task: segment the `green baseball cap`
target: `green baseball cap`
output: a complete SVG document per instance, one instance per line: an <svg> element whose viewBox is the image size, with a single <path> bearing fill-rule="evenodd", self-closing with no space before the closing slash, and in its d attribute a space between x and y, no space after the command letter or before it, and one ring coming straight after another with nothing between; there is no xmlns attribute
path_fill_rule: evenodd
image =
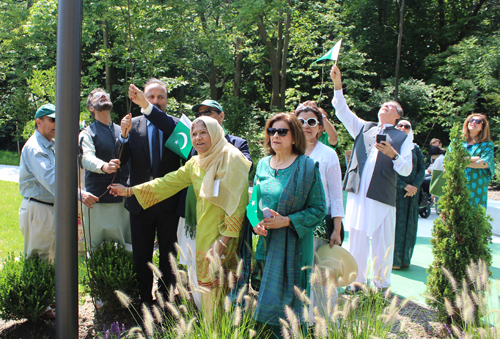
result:
<svg viewBox="0 0 500 339"><path fill-rule="evenodd" d="M43 116L47 116L53 118L57 117L56 116L56 109L55 105L51 104L44 104L37 110L35 118L37 119L43 117Z"/></svg>
<svg viewBox="0 0 500 339"><path fill-rule="evenodd" d="M216 101L214 100L204 100L201 104L197 104L192 107L192 111L196 113L199 109L201 106L205 106L212 107L220 111L221 112L223 112L222 106Z"/></svg>

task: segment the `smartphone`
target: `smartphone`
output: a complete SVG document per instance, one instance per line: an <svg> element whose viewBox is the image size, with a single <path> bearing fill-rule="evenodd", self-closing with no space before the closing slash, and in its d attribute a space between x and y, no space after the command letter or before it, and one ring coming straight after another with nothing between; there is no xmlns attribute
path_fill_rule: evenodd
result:
<svg viewBox="0 0 500 339"><path fill-rule="evenodd" d="M386 134L377 134L376 137L376 141L377 143L381 143L382 141L386 141L387 138Z"/></svg>
<svg viewBox="0 0 500 339"><path fill-rule="evenodd" d="M263 214L263 216L265 219L268 218L272 218L274 217L269 208L267 207L262 210Z"/></svg>

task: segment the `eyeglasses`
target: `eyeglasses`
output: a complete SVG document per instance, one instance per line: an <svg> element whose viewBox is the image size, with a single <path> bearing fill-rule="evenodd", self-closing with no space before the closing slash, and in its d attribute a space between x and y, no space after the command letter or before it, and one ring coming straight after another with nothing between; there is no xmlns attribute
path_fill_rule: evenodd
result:
<svg viewBox="0 0 500 339"><path fill-rule="evenodd" d="M303 125L301 126L306 126L306 124L310 127L314 127L318 125L318 120L315 118L310 118L306 120L302 118L298 118L299 122Z"/></svg>
<svg viewBox="0 0 500 339"><path fill-rule="evenodd" d="M483 122L483 120L481 119L470 118L468 122L471 123L473 122L477 124L482 124Z"/></svg>
<svg viewBox="0 0 500 339"><path fill-rule="evenodd" d="M399 124L395 127L406 129L411 129L411 126L406 124Z"/></svg>
<svg viewBox="0 0 500 339"><path fill-rule="evenodd" d="M220 112L218 110L214 109L205 109L207 110L197 112L195 113L195 117L197 118L201 116L211 116L213 111L215 111L218 115Z"/></svg>
<svg viewBox="0 0 500 339"><path fill-rule="evenodd" d="M270 136L274 136L277 132L279 136L282 137L286 136L288 133L289 129L283 128L275 129L277 128L268 128L267 131L269 135Z"/></svg>
<svg viewBox="0 0 500 339"><path fill-rule="evenodd" d="M92 101L96 99L100 99L103 95L104 96L108 99L110 99L110 94L103 92L99 92L101 91L94 93L92 97Z"/></svg>

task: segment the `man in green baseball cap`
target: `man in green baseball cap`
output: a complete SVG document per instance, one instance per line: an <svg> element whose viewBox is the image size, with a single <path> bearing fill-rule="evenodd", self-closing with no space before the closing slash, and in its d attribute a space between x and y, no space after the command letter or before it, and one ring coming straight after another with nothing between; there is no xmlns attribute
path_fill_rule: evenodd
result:
<svg viewBox="0 0 500 339"><path fill-rule="evenodd" d="M24 237L24 252L28 258L33 255L38 255L42 258L51 260L55 259L55 226L54 219L55 181L55 159L54 144L56 107L52 104L45 104L38 109L35 116L36 124L35 132L24 145L21 155L20 163L19 184L20 194L24 197L19 212L19 224Z"/></svg>
<svg viewBox="0 0 500 339"><path fill-rule="evenodd" d="M195 112L196 118L203 116L208 116L218 121L221 126L225 115L223 111L222 107L217 101L213 100L204 100L201 104L197 104L192 107L192 111Z"/></svg>

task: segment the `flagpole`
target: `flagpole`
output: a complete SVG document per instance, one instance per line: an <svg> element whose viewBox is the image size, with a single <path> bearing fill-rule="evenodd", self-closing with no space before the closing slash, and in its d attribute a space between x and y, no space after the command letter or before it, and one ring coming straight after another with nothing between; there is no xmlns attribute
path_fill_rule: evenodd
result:
<svg viewBox="0 0 500 339"><path fill-rule="evenodd" d="M321 101L323 88L324 78L324 64L322 67L321 82L320 91L320 95L317 103L319 107L321 105L319 105ZM324 50L325 48L323 44L323 46L323 52L324 54Z"/></svg>

